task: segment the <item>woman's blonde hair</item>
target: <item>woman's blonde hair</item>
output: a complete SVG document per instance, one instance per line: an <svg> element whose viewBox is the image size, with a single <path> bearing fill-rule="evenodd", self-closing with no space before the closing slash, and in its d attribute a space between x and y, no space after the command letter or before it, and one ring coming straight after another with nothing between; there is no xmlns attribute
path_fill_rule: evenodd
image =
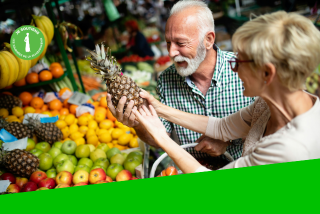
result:
<svg viewBox="0 0 320 214"><path fill-rule="evenodd" d="M249 63L253 71L271 62L276 68L278 76L283 85L287 87L291 90L304 89L304 85L307 77L313 72L320 63L320 32L309 19L295 13L288 13L281 11L260 16L246 23L237 30L233 36L232 40L232 44L235 52L239 52L246 55L249 59L253 59L255 63Z"/></svg>

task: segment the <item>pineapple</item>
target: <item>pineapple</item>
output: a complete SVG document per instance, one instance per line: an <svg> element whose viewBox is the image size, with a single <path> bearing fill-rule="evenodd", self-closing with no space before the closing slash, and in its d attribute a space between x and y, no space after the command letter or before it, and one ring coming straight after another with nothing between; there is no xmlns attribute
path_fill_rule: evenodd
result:
<svg viewBox="0 0 320 214"><path fill-rule="evenodd" d="M18 149L14 149L14 150L8 152L1 149L0 152L0 163L4 168L10 172L19 176L20 177L25 177L29 178L33 172L34 172L38 169L39 165L39 158L31 153L23 150Z"/></svg>
<svg viewBox="0 0 320 214"><path fill-rule="evenodd" d="M125 110L129 102L132 100L134 101L134 105L138 108L144 103L144 99L139 96L141 90L133 80L125 75L122 74L121 69L117 65L116 60L111 54L111 49L109 56L108 53L109 47L106 52L103 42L101 45L101 49L97 43L95 51L86 50L91 54L86 60L90 61L91 68L99 73L96 74L101 74L104 81L106 81L107 88L107 92L112 95L112 102L115 107L117 107L118 103L122 96L126 96L127 100L125 104L124 109Z"/></svg>
<svg viewBox="0 0 320 214"><path fill-rule="evenodd" d="M0 108L4 108L8 110L9 112L10 114L12 109L13 108L17 106L22 107L22 101L20 99L16 97L11 95L4 94L0 96Z"/></svg>
<svg viewBox="0 0 320 214"><path fill-rule="evenodd" d="M33 130L32 130L27 126L24 124L17 122L12 122L10 123L6 121L5 120L4 118L0 118L0 129L4 128L4 129L10 133L18 139L21 139L26 137L31 138L33 138Z"/></svg>
<svg viewBox="0 0 320 214"><path fill-rule="evenodd" d="M33 118L32 117L28 118L28 127L30 127L33 131L34 129L34 133L39 141L42 141L47 142L51 145L55 142L59 141L63 139L63 135L60 129L53 123L41 123L37 118Z"/></svg>

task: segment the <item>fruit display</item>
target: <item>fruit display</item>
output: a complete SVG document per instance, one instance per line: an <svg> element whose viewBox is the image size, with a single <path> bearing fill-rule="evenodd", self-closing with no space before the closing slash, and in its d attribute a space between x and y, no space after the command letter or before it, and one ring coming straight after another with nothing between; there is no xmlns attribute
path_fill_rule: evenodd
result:
<svg viewBox="0 0 320 214"><path fill-rule="evenodd" d="M122 74L121 70L116 64L115 58L111 56L111 54L108 55L108 48L106 52L103 44L101 44L101 48L96 44L96 50L94 51L87 50L91 55L86 59L91 62L91 68L101 74L104 81L106 81L107 86L107 90L112 96L112 102L114 106L118 106L117 105L119 101L122 96L127 96L127 101L125 104L124 110L130 101L133 100L135 105L138 109L143 103L143 98L141 98L139 93L141 89L137 85L131 78L126 76Z"/></svg>
<svg viewBox="0 0 320 214"><path fill-rule="evenodd" d="M21 139L26 137L31 138L33 137L33 129L28 127L26 125L19 122L14 121L10 122L6 121L3 117L1 118L0 119L0 129L4 128L4 129L10 133L15 137L18 139Z"/></svg>
<svg viewBox="0 0 320 214"><path fill-rule="evenodd" d="M170 176L174 175L178 175L178 171L174 166L170 166L168 167L160 173L161 174L156 177Z"/></svg>
<svg viewBox="0 0 320 214"><path fill-rule="evenodd" d="M131 56L126 56L119 60L117 61L120 63L135 62L135 63L139 62L143 62L153 60L153 57L149 56L141 57L137 55L129 55Z"/></svg>

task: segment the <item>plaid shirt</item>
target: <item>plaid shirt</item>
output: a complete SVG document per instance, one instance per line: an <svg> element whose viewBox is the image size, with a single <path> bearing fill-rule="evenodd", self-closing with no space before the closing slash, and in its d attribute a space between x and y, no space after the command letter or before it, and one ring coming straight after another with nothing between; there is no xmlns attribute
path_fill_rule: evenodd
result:
<svg viewBox="0 0 320 214"><path fill-rule="evenodd" d="M159 77L157 87L157 92L162 103L176 109L190 113L215 117L222 118L240 110L240 109L249 105L254 101L254 98L244 97L242 82L236 73L231 70L229 62L228 61L236 56L231 52L221 51L216 45L214 48L217 52L217 57L215 69L210 88L208 90L205 97L189 77L183 77L178 74L174 65L171 66L164 71ZM193 143L201 136L201 134L172 123L160 117L168 133L171 133L174 128L175 130L181 145ZM241 139L233 141L232 145L228 146L227 150L234 159L236 159L240 157L242 153L242 146ZM195 158L208 157L208 155L203 153L197 152L192 148L187 149Z"/></svg>

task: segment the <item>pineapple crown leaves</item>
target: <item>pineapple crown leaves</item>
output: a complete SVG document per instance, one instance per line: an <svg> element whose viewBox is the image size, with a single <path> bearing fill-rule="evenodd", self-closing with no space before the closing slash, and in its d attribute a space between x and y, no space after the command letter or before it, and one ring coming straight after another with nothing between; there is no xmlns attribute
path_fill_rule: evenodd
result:
<svg viewBox="0 0 320 214"><path fill-rule="evenodd" d="M31 116L25 120L29 121L28 122L28 125L27 126L33 130L33 128L35 128L39 126L41 124L39 115L34 115L36 116Z"/></svg>
<svg viewBox="0 0 320 214"><path fill-rule="evenodd" d="M111 48L110 50L108 46L106 51L104 45L102 41L101 45L101 49L97 43L96 45L96 49L95 51L87 50L90 55L89 57L86 57L86 60L90 62L91 68L96 71L99 71L95 74L99 74L103 76L102 79L105 80L111 80L115 79L118 74L119 76L121 72L121 68L118 68L116 59L112 56L111 55ZM107 53L110 52L109 54Z"/></svg>

